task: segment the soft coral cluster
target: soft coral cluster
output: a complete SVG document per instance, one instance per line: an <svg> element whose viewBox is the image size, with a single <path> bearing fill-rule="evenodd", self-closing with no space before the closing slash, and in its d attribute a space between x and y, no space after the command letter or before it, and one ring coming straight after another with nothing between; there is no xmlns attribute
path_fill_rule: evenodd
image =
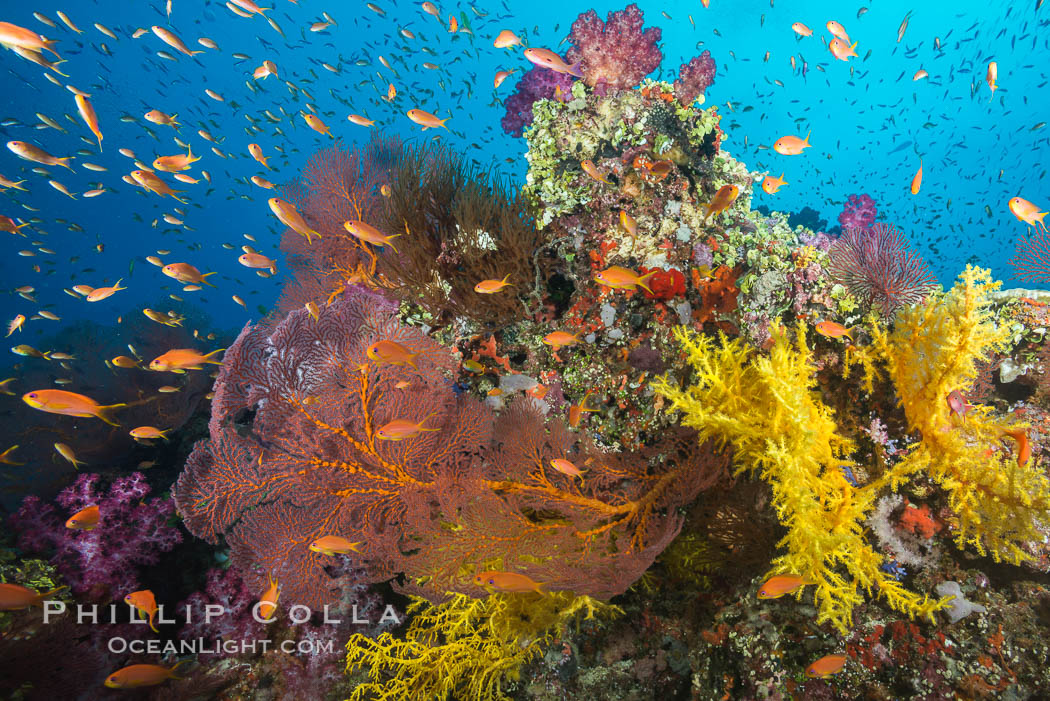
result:
<svg viewBox="0 0 1050 701"><path fill-rule="evenodd" d="M623 89L636 85L648 74L657 68L662 61L663 55L657 44L663 34L658 27L643 28L644 17L642 12L636 4L631 4L621 11L609 12L604 23L593 9L580 15L573 24L570 39L573 45L566 54L569 63L579 62L586 83L600 92L608 88Z"/></svg>
<svg viewBox="0 0 1050 701"><path fill-rule="evenodd" d="M139 588L138 568L158 562L160 553L172 550L182 539L181 532L171 524L175 506L170 498L144 499L150 490L143 474L137 472L113 481L108 491L100 489L100 475L83 473L73 485L59 493L56 501L66 514L61 516L56 508L35 496L26 497L21 507L10 519L10 525L18 534L18 547L36 552L56 551L51 558L75 594L87 600L103 602ZM92 505L98 505L100 517L98 526L90 531L66 529L63 521L78 511Z"/></svg>
<svg viewBox="0 0 1050 701"><path fill-rule="evenodd" d="M525 128L531 125L534 119L533 104L542 99L551 99L556 96L556 92L559 88L562 95L568 95L574 80L572 76L539 67L535 67L525 73L517 83L515 92L504 101L506 112L501 121L501 126L506 133L518 137L522 136Z"/></svg>

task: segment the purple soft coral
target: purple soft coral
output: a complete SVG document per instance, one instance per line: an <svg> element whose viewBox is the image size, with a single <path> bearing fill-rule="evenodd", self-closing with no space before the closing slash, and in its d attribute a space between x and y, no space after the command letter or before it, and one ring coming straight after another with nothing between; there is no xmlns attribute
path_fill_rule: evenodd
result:
<svg viewBox="0 0 1050 701"><path fill-rule="evenodd" d="M139 588L138 567L157 563L160 553L169 551L183 539L179 530L168 523L175 511L172 499L143 499L151 491L143 474L137 472L113 481L107 493L103 494L99 488L100 475L83 473L73 485L59 493L56 501L67 514L63 517L53 505L44 503L37 496L28 496L10 520L11 527L19 533L18 546L24 550L37 551L55 550L51 560L76 594L90 601L106 601ZM64 524L65 518L90 505L99 506L100 519L97 527L89 531L67 529Z"/></svg>
<svg viewBox="0 0 1050 701"><path fill-rule="evenodd" d="M533 105L537 100L554 98L558 87L564 95L568 95L575 79L571 76L540 67L535 67L524 74L516 86L516 90L505 102L506 113L500 122L505 132L513 136L520 137L525 127L531 125L533 118Z"/></svg>
<svg viewBox="0 0 1050 701"><path fill-rule="evenodd" d="M866 194L850 195L848 200L838 218L839 223L843 231L853 229L866 231L871 229L875 221L877 213L874 200Z"/></svg>
<svg viewBox="0 0 1050 701"><path fill-rule="evenodd" d="M573 24L570 38L574 46L567 53L568 64L580 62L585 82L602 95L607 88L625 89L635 86L661 63L663 56L657 44L661 37L661 29L652 27L643 30L643 14L636 4L631 4L621 11L608 13L606 21L602 21L593 9L580 15Z"/></svg>
<svg viewBox="0 0 1050 701"><path fill-rule="evenodd" d="M700 56L695 57L680 67L679 76L674 83L675 94L681 105L688 106L701 95L705 93L706 89L713 83L716 70L716 65L709 51L705 50Z"/></svg>

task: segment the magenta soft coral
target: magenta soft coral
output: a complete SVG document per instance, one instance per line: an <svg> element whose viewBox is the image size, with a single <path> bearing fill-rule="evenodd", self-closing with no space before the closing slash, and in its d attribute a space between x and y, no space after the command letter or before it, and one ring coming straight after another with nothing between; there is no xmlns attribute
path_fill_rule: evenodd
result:
<svg viewBox="0 0 1050 701"><path fill-rule="evenodd" d="M843 231L851 229L868 230L873 226L877 215L877 211L874 200L866 194L850 195L838 217L838 221Z"/></svg>
<svg viewBox="0 0 1050 701"><path fill-rule="evenodd" d="M106 492L100 488L100 475L84 474L55 498L60 510L34 496L27 497L18 511L9 520L10 525L18 534L17 546L25 551L42 552L54 551L51 561L78 597L89 601L104 602L139 588L138 572L141 566L155 564L161 553L172 550L182 539L179 530L170 523L175 511L171 498L144 499L150 490L143 474L137 472L114 480ZM99 505L100 524L91 531L65 529L66 518L91 505Z"/></svg>
<svg viewBox="0 0 1050 701"><path fill-rule="evenodd" d="M636 4L630 4L624 10L608 13L606 21L602 21L593 9L580 15L573 24L570 38L573 44L566 55L570 64L580 61L585 83L603 93L606 88L626 89L635 86L661 63L663 56L657 44L662 34L659 28L652 27L643 29L643 13Z"/></svg>

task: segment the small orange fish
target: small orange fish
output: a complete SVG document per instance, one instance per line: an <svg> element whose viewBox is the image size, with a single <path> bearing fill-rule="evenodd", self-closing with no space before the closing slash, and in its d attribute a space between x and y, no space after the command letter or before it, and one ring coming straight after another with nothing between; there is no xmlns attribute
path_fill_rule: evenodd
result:
<svg viewBox="0 0 1050 701"><path fill-rule="evenodd" d="M785 155L800 155L804 149L810 147L809 140L811 131L804 140L792 135L783 136L776 141L773 148L778 154Z"/></svg>
<svg viewBox="0 0 1050 701"><path fill-rule="evenodd" d="M191 164L200 160L200 156L195 157L192 153L192 148L189 148L187 154L177 154L170 156L164 156L156 158L152 164L155 169L165 172L173 173L181 171L188 170Z"/></svg>
<svg viewBox="0 0 1050 701"><path fill-rule="evenodd" d="M958 390L953 390L947 395L946 400L950 413L965 418L966 413L972 408Z"/></svg>
<svg viewBox="0 0 1050 701"><path fill-rule="evenodd" d="M66 588L64 585L45 592L38 592L32 589L12 583L0 583L0 610L7 611L21 610L42 604L49 597Z"/></svg>
<svg viewBox="0 0 1050 701"><path fill-rule="evenodd" d="M813 580L796 575L789 574L787 575L777 575L770 578L763 583L760 587L757 594L757 598L762 599L775 599L793 593L803 586L814 584Z"/></svg>
<svg viewBox="0 0 1050 701"><path fill-rule="evenodd" d="M394 238L401 236L401 234L386 235L367 223L357 220L347 220L343 225L347 232L356 238L367 243L378 246L389 246L396 252L398 252L391 241Z"/></svg>
<svg viewBox="0 0 1050 701"><path fill-rule="evenodd" d="M124 287L120 287L122 277L112 287L100 287L92 289L85 297L86 302L94 302L104 300L119 291L128 289Z"/></svg>
<svg viewBox="0 0 1050 701"><path fill-rule="evenodd" d="M129 434L138 442L160 438L167 441L167 433L172 429L162 430L152 426L140 426L131 430Z"/></svg>
<svg viewBox="0 0 1050 701"><path fill-rule="evenodd" d="M430 413L417 423L406 419L395 419L388 422L376 430L376 436L383 440L399 441L408 438L416 437L423 432L428 432L439 431L439 428L427 428L423 427L423 423L437 411Z"/></svg>
<svg viewBox="0 0 1050 701"><path fill-rule="evenodd" d="M844 27L838 21L831 20L826 23L827 30L835 37L840 39L847 44L851 43L848 35Z"/></svg>
<svg viewBox="0 0 1050 701"><path fill-rule="evenodd" d="M276 274L276 261L258 253L245 253L238 257L238 262L243 266L254 269L264 269L268 268L272 274Z"/></svg>
<svg viewBox="0 0 1050 701"><path fill-rule="evenodd" d="M839 60L844 61L848 61L850 57L857 57L855 50L857 43L855 42L851 45L836 37L829 44L829 51Z"/></svg>
<svg viewBox="0 0 1050 701"><path fill-rule="evenodd" d="M434 128L443 127L447 129L445 123L450 117L442 120L430 113L420 109L411 109L406 113L410 120L417 124L421 125L423 131L429 128Z"/></svg>
<svg viewBox="0 0 1050 701"><path fill-rule="evenodd" d="M200 50L192 51L188 49L182 40L171 31L157 25L151 27L152 32L168 45L186 55L191 56L204 52Z"/></svg>
<svg viewBox="0 0 1050 701"><path fill-rule="evenodd" d="M203 364L223 365L221 361L212 359L212 356L225 350L220 348L203 355L194 349L173 349L157 357L149 363L149 369L155 371L166 371L182 373L188 370L202 369Z"/></svg>
<svg viewBox="0 0 1050 701"><path fill-rule="evenodd" d="M584 471L579 470L571 461L561 458L557 458L550 461L550 465L556 470L561 473L571 477L579 477L582 479Z"/></svg>
<svg viewBox="0 0 1050 701"><path fill-rule="evenodd" d="M997 88L997 62L991 61L988 66L986 76L986 81L994 97L994 92Z"/></svg>
<svg viewBox="0 0 1050 701"><path fill-rule="evenodd" d="M203 274L193 265L186 263L172 263L162 267L163 274L185 284L204 284L214 287L214 285L206 280L207 277L217 273L211 272Z"/></svg>
<svg viewBox="0 0 1050 701"><path fill-rule="evenodd" d="M589 159L581 161L581 167L583 171L593 179L607 185L612 185L612 183L605 178L597 169L593 162Z"/></svg>
<svg viewBox="0 0 1050 701"><path fill-rule="evenodd" d="M331 138L335 138L331 133L330 129L319 116L312 113L303 113L303 117L310 128L322 134L325 134Z"/></svg>
<svg viewBox="0 0 1050 701"><path fill-rule="evenodd" d="M913 82L927 78L929 76L928 72L924 69L918 69L912 78Z"/></svg>
<svg viewBox="0 0 1050 701"><path fill-rule="evenodd" d="M62 457L73 465L76 470L79 470L79 465L88 463L76 459L75 453L71 447L64 443L57 442L53 445L56 450Z"/></svg>
<svg viewBox="0 0 1050 701"><path fill-rule="evenodd" d="M160 196L170 196L185 205L188 202L177 195L183 191L173 189L159 177L155 173L145 170L139 169L132 171L131 176L135 183L152 192Z"/></svg>
<svg viewBox="0 0 1050 701"><path fill-rule="evenodd" d="M419 353L412 353L408 347L396 341L385 339L371 344L366 350L367 357L378 363L385 363L397 366L402 365L409 365L416 368L415 360Z"/></svg>
<svg viewBox="0 0 1050 701"><path fill-rule="evenodd" d="M86 97L76 93L75 98L75 102L78 108L79 114L85 123L97 138L100 152L101 150L103 137L99 127L97 115L93 107Z"/></svg>
<svg viewBox="0 0 1050 701"><path fill-rule="evenodd" d="M920 165L910 184L910 190L911 194L915 195L919 193L921 187L923 175L922 163L920 158Z"/></svg>
<svg viewBox="0 0 1050 701"><path fill-rule="evenodd" d="M543 584L536 582L526 575L516 573L496 571L486 571L475 575L473 581L479 587L490 587L500 592L512 593L536 592L544 595Z"/></svg>
<svg viewBox="0 0 1050 701"><path fill-rule="evenodd" d="M493 294L512 284L508 282L509 272L502 280L490 279L484 280L476 284L474 288L474 291L480 294Z"/></svg>
<svg viewBox="0 0 1050 701"><path fill-rule="evenodd" d="M802 37L807 37L812 35L813 31L808 26L801 22L796 22L791 25L792 30L797 34Z"/></svg>
<svg viewBox="0 0 1050 701"><path fill-rule="evenodd" d="M739 186L732 184L728 184L722 186L715 194L710 202L702 205L707 211L705 220L709 218L714 214L718 214L728 209L738 197L739 193Z"/></svg>
<svg viewBox="0 0 1050 701"><path fill-rule="evenodd" d="M765 176L761 185L763 191L769 194L775 194L783 186L787 184L783 179L783 173L778 177L774 177L770 175Z"/></svg>
<svg viewBox="0 0 1050 701"><path fill-rule="evenodd" d="M278 582L268 573L269 586L266 591L262 594L258 603L259 615L265 622L272 622L274 614L276 610L280 592L280 588Z"/></svg>
<svg viewBox="0 0 1050 701"><path fill-rule="evenodd" d="M1017 429L1002 432L1004 435L1009 436L1015 440L1017 444L1017 463L1018 467L1022 467L1029 461L1031 454L1031 446L1028 440L1027 433L1027 429Z"/></svg>
<svg viewBox="0 0 1050 701"><path fill-rule="evenodd" d="M177 121L177 113L170 116L159 110L154 109L144 114L144 118L151 122L159 125L170 126L177 129L180 125Z"/></svg>
<svg viewBox="0 0 1050 701"><path fill-rule="evenodd" d="M564 331L554 331L543 337L542 342L553 347L555 351L560 350L562 347L574 345L579 341L578 334L570 334Z"/></svg>
<svg viewBox="0 0 1050 701"><path fill-rule="evenodd" d="M48 39L30 30L8 22L0 22L0 44L9 47L17 47L37 52L48 51L60 58L52 47L58 41Z"/></svg>
<svg viewBox="0 0 1050 701"><path fill-rule="evenodd" d="M326 535L315 540L307 547L311 551L330 556L338 554L348 554L351 552L360 552L359 547L361 542L351 542L347 539L341 536L331 535Z"/></svg>
<svg viewBox="0 0 1050 701"><path fill-rule="evenodd" d="M100 518L99 508L96 504L85 508L79 511L69 518L65 523L65 528L73 530L82 530L89 531L94 529L98 525Z"/></svg>
<svg viewBox="0 0 1050 701"><path fill-rule="evenodd" d="M840 338L844 336L852 341L851 330L833 321L820 321L813 326L819 334L829 338Z"/></svg>
<svg viewBox="0 0 1050 701"><path fill-rule="evenodd" d="M450 15L449 20L448 33L456 33L458 30L458 20L454 15Z"/></svg>
<svg viewBox="0 0 1050 701"><path fill-rule="evenodd" d="M149 626L154 632L158 632L153 621L153 619L158 609L154 594L151 590L143 590L130 593L124 597L124 601L134 608L137 613L141 613L143 617L148 619Z"/></svg>
<svg viewBox="0 0 1050 701"><path fill-rule="evenodd" d="M308 225L303 217L293 204L275 197L267 200L271 210L278 219L286 226L308 239L308 244L311 240L311 236L316 236L320 239L320 234Z"/></svg>
<svg viewBox="0 0 1050 701"><path fill-rule="evenodd" d="M612 266L595 274L595 279L600 283L610 288L617 289L634 290L638 285L652 294L652 290L645 285L645 280L657 272L657 269L640 276L636 273L628 269L618 266Z"/></svg>
<svg viewBox="0 0 1050 701"><path fill-rule="evenodd" d="M582 79L583 75L579 62L569 65L557 54L547 49L541 48L527 48L523 53L526 59L535 65L560 73L570 75L574 77Z"/></svg>
<svg viewBox="0 0 1050 701"><path fill-rule="evenodd" d="M174 673L178 667L190 660L183 660L168 668L160 665L146 664L136 664L125 667L109 675L104 683L107 688L122 689L128 689L159 685L169 679L182 679Z"/></svg>
<svg viewBox="0 0 1050 701"><path fill-rule="evenodd" d="M1039 212L1037 207L1030 202L1020 197L1013 197L1008 204L1010 210L1018 220L1023 222L1032 227L1037 229L1041 226L1045 233L1047 229L1044 219L1048 212Z"/></svg>
<svg viewBox="0 0 1050 701"><path fill-rule="evenodd" d="M820 658L812 663L806 670L805 674L807 678L826 678L838 673L843 669L847 659L846 655L840 654L831 654Z"/></svg>
<svg viewBox="0 0 1050 701"><path fill-rule="evenodd" d="M570 427L577 428L584 412L596 412L599 410L586 407L587 399L594 390L588 390L578 404L571 405L568 412L568 422Z"/></svg>
<svg viewBox="0 0 1050 701"><path fill-rule="evenodd" d="M109 418L106 414L110 410L126 406L126 404L100 405L89 397L64 390L50 389L42 389L25 393L22 398L25 403L34 408L45 412L77 417L95 417L111 425L118 426L116 422Z"/></svg>
<svg viewBox="0 0 1050 701"><path fill-rule="evenodd" d="M7 337L11 336L16 331L22 331L26 318L23 314L17 314L8 326Z"/></svg>
<svg viewBox="0 0 1050 701"><path fill-rule="evenodd" d="M513 31L505 29L500 32L494 40L493 45L496 48L510 48L517 45L522 45L522 41Z"/></svg>
<svg viewBox="0 0 1050 701"><path fill-rule="evenodd" d="M619 216L620 224L632 238L635 238L637 234L637 221L624 210L621 210Z"/></svg>
<svg viewBox="0 0 1050 701"><path fill-rule="evenodd" d="M366 117L356 114L350 114L347 119L352 123L359 126L370 127L374 124L374 120L367 119Z"/></svg>

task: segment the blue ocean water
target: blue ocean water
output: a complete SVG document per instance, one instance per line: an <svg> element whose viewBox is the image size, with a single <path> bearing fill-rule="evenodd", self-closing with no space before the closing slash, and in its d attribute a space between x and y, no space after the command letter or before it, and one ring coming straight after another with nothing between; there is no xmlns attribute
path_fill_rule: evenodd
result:
<svg viewBox="0 0 1050 701"><path fill-rule="evenodd" d="M491 40L501 29L512 29L531 46L562 49L572 21L591 4L439 3L440 19L423 12L420 3L333 3L273 1L267 15L242 18L217 1L193 2L151 2L7 3L0 18L55 39L64 78L5 51L2 55L2 140L27 140L58 156L74 155L72 172L58 166L43 177L5 148L0 154L0 175L25 181L26 192L9 189L0 196L0 213L29 222L25 238L5 234L6 250L0 261L5 290L4 317L49 310L63 319L30 321L18 341L31 344L73 320L88 319L108 325L149 305L165 310L205 309L218 327L233 328L271 308L283 276L262 279L236 262L243 243L277 259L280 226L265 204L270 193L247 180L258 173L278 184L294 179L310 154L332 141L308 128L299 112L316 109L339 139L349 144L367 141L369 130L346 121L350 112L366 115L387 133L438 139L519 183L525 177L524 141L500 130L501 104L528 65L518 49L495 49ZM1045 181L1047 12L1038 2L789 2L712 0L706 9L699 3L641 3L647 25L662 28L663 77L670 79L679 64L708 48L719 66L705 104L719 104L727 137L724 148L756 170L783 175L789 185L772 197L758 191L754 202L787 212L812 207L832 226L846 196L865 191L876 200L881 218L904 230L945 284L970 260L992 268L996 276L1009 279L1012 242L1026 230L1005 205L1016 194L1040 205L1049 195ZM207 170L212 181L183 186L188 205L143 191L120 180L135 165L117 149L131 149L142 163L181 152L174 135L193 145L195 178ZM186 293L144 258L168 249L163 262L189 262L205 272L217 270L216 288ZM857 46L858 57L845 64L826 49L827 20L842 22ZM103 132L102 152L79 117L68 85L90 93ZM120 278L129 289L93 306L62 292L74 284L108 285ZM811 133L811 148L801 157L780 157L769 148L778 136ZM404 115L413 106L449 118L449 130L421 131ZM153 24L168 28L199 54L185 57L148 30ZM179 117L181 131L149 123L142 115L153 108ZM989 60L998 61L1000 89L992 95L983 80ZM278 76L253 81L252 71L266 59L276 63ZM247 154L252 141L273 159L268 173ZM924 170L923 190L915 197L907 190L921 158ZM496 70L520 71L493 91ZM12 290L33 285L36 304L18 297ZM335 23L321 31L309 31L325 11ZM48 186L51 177L78 196L75 201ZM61 8L82 32L76 34L56 18ZM447 31L450 14L472 33ZM801 38L790 27L800 21L815 31ZM64 132L41 125L37 112L58 122ZM623 5L606 3L594 7L602 17ZM107 192L90 200L79 194L98 186ZM390 82L398 89L394 102L382 99ZM201 36L215 40L218 51L197 44ZM165 212L185 222L185 228L164 222ZM52 28L32 15L35 10L59 25ZM86 170L83 161L103 166L106 172ZM207 97L206 87L223 96L224 103ZM231 300L235 294L246 300L247 311ZM929 77L912 81L921 68Z"/></svg>

